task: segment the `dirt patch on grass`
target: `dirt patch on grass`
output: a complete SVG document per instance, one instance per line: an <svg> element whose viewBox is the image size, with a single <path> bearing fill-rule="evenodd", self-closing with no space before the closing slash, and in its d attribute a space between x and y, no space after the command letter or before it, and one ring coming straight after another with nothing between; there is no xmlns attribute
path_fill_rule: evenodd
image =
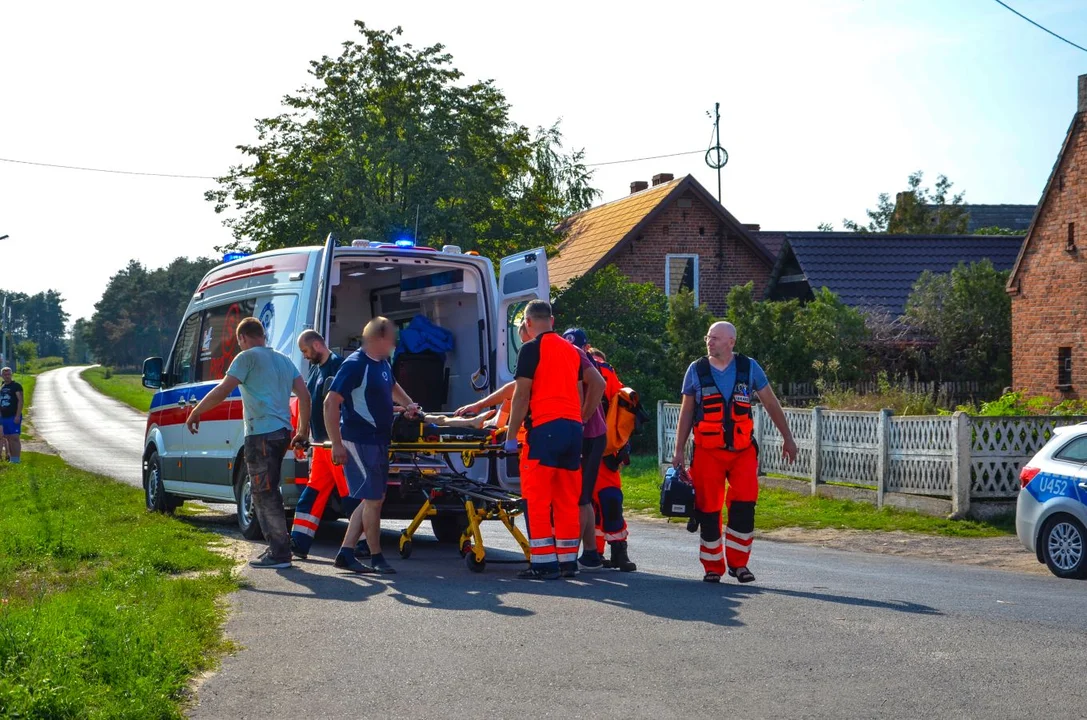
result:
<svg viewBox="0 0 1087 720"><path fill-rule="evenodd" d="M822 547L839 550L874 553L948 562L958 564L1036 574L1049 574L1046 566L1038 562L1036 557L1024 549L1016 537L968 538L929 535L897 531L881 532L829 529L782 528L757 534L761 539Z"/></svg>

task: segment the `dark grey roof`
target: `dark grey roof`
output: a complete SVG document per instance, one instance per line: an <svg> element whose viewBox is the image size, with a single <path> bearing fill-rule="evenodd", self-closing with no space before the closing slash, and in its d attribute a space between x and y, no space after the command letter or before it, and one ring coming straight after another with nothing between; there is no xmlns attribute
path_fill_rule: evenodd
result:
<svg viewBox="0 0 1087 720"><path fill-rule="evenodd" d="M759 230L752 233L774 257L776 259L780 254L787 233L779 231L763 231Z"/></svg>
<svg viewBox="0 0 1087 720"><path fill-rule="evenodd" d="M981 228L996 227L1017 231L1022 231L1025 235L1032 220L1037 205L1017 204L964 204L963 206L969 213L967 232L972 233ZM929 209L935 210L939 206L933 205L927 205Z"/></svg>
<svg viewBox="0 0 1087 720"><path fill-rule="evenodd" d="M1015 262L1024 237L1017 236L955 235L895 235L828 232L786 233L785 244L772 273L768 295L772 292L790 257L794 255L812 291L825 286L835 293L848 305L855 307L881 307L896 315L904 312L906 302L913 285L924 270L945 274L962 262L969 263L987 259L999 270L1010 270Z"/></svg>

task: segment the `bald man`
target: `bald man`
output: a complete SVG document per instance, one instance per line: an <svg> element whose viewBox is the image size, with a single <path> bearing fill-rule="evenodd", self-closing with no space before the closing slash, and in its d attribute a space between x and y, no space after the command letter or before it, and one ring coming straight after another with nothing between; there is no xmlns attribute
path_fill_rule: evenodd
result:
<svg viewBox="0 0 1087 720"><path fill-rule="evenodd" d="M754 517L758 491L757 447L753 435L752 395L760 400L783 437L783 454L790 463L795 460L797 449L782 409L763 370L755 360L734 352L737 331L730 322L715 322L705 336L707 355L691 364L685 374L673 467L682 471L686 466L685 447L693 428L695 449L689 471L695 488L696 518L701 529L700 559L705 569L704 582L718 583L727 567L727 573L742 583L754 582L755 578L748 565L754 533ZM722 539L722 509L727 506L727 525Z"/></svg>

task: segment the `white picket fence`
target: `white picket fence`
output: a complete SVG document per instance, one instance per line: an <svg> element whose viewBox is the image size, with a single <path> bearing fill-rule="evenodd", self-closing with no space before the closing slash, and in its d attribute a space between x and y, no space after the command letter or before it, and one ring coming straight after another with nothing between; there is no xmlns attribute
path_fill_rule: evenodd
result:
<svg viewBox="0 0 1087 720"><path fill-rule="evenodd" d="M890 411L870 412L831 411L824 408L801 409L787 408L783 410L799 450L796 463L788 464L781 453L782 437L761 405L754 407L755 436L760 448L760 472L810 479L813 487L821 483L838 483L875 489L881 506L886 492L949 498L954 512L966 513L972 499L1008 499L1016 497L1020 487L1019 474L1021 467L1049 440L1055 427L1083 422L1085 417L972 417L960 412L944 416L894 416ZM680 405L661 402L658 407L658 455L661 464L669 462L674 450Z"/></svg>

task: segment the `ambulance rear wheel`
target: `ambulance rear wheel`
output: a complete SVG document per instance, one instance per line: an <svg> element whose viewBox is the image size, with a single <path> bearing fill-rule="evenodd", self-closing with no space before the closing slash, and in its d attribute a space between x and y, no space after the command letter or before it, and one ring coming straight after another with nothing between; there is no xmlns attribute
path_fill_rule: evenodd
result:
<svg viewBox="0 0 1087 720"><path fill-rule="evenodd" d="M243 459L239 459L236 465L235 482L235 491L238 525L242 536L248 540L259 540L263 538L263 533L255 514L255 509L251 492L251 482Z"/></svg>
<svg viewBox="0 0 1087 720"><path fill-rule="evenodd" d="M432 530L439 543L448 544L452 544L457 543L468 526L468 521L466 516L462 514L455 515L439 515L431 518L431 522Z"/></svg>
<svg viewBox="0 0 1087 720"><path fill-rule="evenodd" d="M485 570L486 564L485 558L483 559L477 560L474 552L469 552L465 557L466 564L469 570L476 573L481 573Z"/></svg>

